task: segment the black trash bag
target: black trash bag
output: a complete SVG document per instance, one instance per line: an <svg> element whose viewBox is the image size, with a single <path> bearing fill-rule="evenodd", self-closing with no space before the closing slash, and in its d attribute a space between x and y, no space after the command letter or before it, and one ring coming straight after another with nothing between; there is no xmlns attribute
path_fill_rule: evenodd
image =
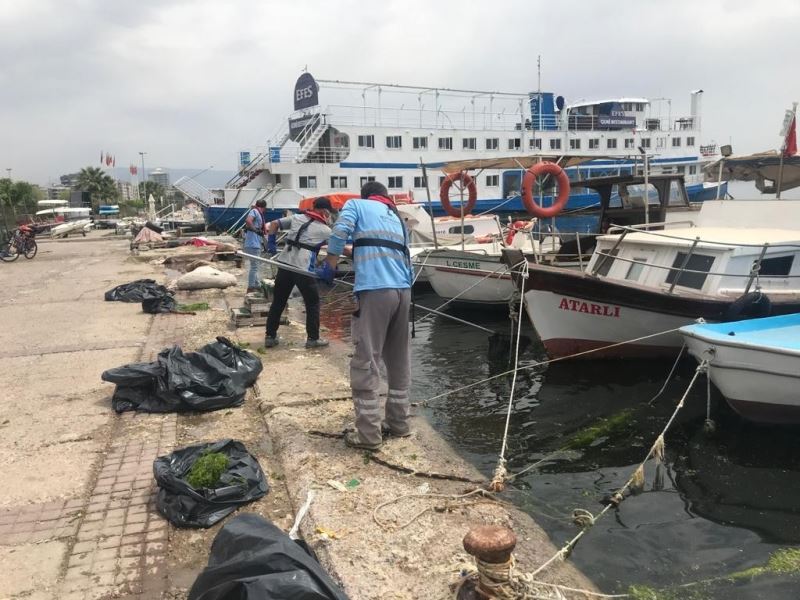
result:
<svg viewBox="0 0 800 600"><path fill-rule="evenodd" d="M176 527L210 527L240 507L265 495L270 490L265 476L256 458L249 454L241 442L227 439L216 442L199 444L177 450L168 455L156 458L153 465L154 476L159 487L156 502L159 512ZM204 453L224 453L229 459L229 466L221 476L216 489L195 489L185 479L194 462Z"/></svg>
<svg viewBox="0 0 800 600"><path fill-rule="evenodd" d="M120 285L106 292L104 297L106 301L137 302L142 302L146 299L160 298L166 296L171 295L171 293L165 286L158 284L153 279L141 279L129 283Z"/></svg>
<svg viewBox="0 0 800 600"><path fill-rule="evenodd" d="M215 410L242 405L247 388L254 383L263 367L259 357L234 345L229 339L219 336L216 341L208 344L196 352L185 353L177 346L162 350L155 361L150 363L133 363L105 371L101 376L102 380L117 384L112 400L112 406L117 413L133 410L156 413Z"/></svg>
<svg viewBox="0 0 800 600"><path fill-rule="evenodd" d="M208 565L195 581L188 595L188 600L349 600L312 556L304 550L302 544L292 540L276 526L254 513L246 513L237 516L220 529L212 544Z"/></svg>
<svg viewBox="0 0 800 600"><path fill-rule="evenodd" d="M161 297L144 299L142 302L142 308L143 312L151 314L167 313L178 312L177 303L172 295L168 295Z"/></svg>

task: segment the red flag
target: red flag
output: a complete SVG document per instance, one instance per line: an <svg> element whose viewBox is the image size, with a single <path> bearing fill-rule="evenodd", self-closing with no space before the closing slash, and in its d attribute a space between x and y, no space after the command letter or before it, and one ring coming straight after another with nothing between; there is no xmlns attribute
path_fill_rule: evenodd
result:
<svg viewBox="0 0 800 600"><path fill-rule="evenodd" d="M129 170L130 174L133 176L137 175L138 170L136 166L134 165L130 165Z"/></svg>
<svg viewBox="0 0 800 600"><path fill-rule="evenodd" d="M796 118L797 117L793 115L784 143L783 153L784 157L789 157L794 156L797 152Z"/></svg>

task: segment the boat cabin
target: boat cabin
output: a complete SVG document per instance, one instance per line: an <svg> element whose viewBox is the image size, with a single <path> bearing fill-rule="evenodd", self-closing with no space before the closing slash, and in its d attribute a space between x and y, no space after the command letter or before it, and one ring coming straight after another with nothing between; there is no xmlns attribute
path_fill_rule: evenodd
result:
<svg viewBox="0 0 800 600"><path fill-rule="evenodd" d="M676 223L674 228L668 222L661 230L645 230L628 225L609 229L612 234L598 237L595 251L585 271L592 276L666 292L735 298L758 288L771 296L788 297L798 295L800 271L800 233L795 224L800 222L800 204L796 201L766 200L705 201L692 224Z"/></svg>

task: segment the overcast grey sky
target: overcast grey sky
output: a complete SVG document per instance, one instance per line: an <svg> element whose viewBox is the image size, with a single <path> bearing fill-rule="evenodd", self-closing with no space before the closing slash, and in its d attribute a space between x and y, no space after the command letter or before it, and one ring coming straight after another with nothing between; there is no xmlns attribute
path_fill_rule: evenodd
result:
<svg viewBox="0 0 800 600"><path fill-rule="evenodd" d="M115 154L118 166L139 161L138 151L147 151L147 166L235 169L237 151L262 145L290 110L294 82L305 65L317 78L340 79L528 92L536 88L536 55L543 56L542 88L565 96L568 101L624 95L673 98L673 113L688 112L689 90L704 88L703 141L733 142L737 154L778 147L783 111L800 98L797 61L800 8L799 0L618 0L614 2L517 0L473 2L442 0L241 1L237 0L0 0L0 169L13 168L12 177L43 183L87 165L97 165L101 150Z"/></svg>

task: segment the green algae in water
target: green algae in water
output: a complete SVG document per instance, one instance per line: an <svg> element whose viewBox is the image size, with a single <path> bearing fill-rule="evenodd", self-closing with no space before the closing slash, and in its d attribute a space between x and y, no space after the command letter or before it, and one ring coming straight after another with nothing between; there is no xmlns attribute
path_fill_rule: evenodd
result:
<svg viewBox="0 0 800 600"><path fill-rule="evenodd" d="M620 432L629 425L633 413L633 409L626 409L610 417L601 419L595 424L577 432L569 439L565 445L566 448L575 449L581 449L589 447L594 441L601 437L608 437Z"/></svg>
<svg viewBox="0 0 800 600"><path fill-rule="evenodd" d="M770 555L765 565L752 567L747 569L730 574L728 578L734 581L744 579L750 579L766 573L781 574L797 573L800 572L800 549L794 548L781 548Z"/></svg>
<svg viewBox="0 0 800 600"><path fill-rule="evenodd" d="M195 489L212 488L218 481L229 465L229 459L224 453L204 453L193 463L186 477L186 481Z"/></svg>

